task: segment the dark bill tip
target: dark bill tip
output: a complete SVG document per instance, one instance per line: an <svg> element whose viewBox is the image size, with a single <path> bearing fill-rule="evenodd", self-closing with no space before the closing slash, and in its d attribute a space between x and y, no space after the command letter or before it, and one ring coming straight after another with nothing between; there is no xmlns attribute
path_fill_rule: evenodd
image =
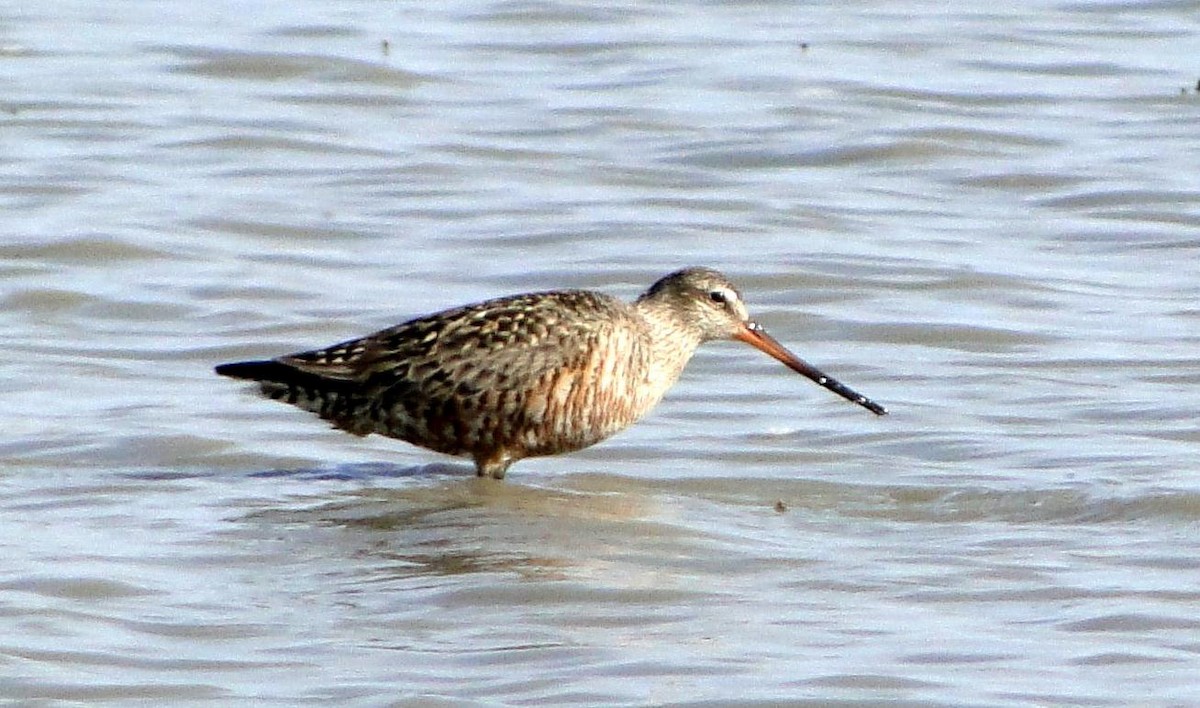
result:
<svg viewBox="0 0 1200 708"><path fill-rule="evenodd" d="M859 393L796 356L771 336L757 323L750 322L734 337L752 346L780 361L794 371L803 375L823 387L850 401L855 403L878 415L885 415L889 412L884 406Z"/></svg>

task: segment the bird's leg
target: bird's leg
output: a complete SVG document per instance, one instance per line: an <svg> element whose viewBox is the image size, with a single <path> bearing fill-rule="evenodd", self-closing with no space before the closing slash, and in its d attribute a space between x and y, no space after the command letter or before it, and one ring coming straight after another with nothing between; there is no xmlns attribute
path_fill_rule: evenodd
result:
<svg viewBox="0 0 1200 708"><path fill-rule="evenodd" d="M490 477L497 480L504 479L507 468L515 461L505 450L494 450L474 457L478 477Z"/></svg>

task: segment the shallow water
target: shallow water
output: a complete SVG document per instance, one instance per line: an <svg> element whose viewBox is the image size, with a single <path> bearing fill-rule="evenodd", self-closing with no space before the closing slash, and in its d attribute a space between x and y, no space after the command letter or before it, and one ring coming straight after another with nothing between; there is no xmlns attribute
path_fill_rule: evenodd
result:
<svg viewBox="0 0 1200 708"><path fill-rule="evenodd" d="M829 4L751 3L353 3L101 5L63 2L0 14L0 54L11 82L0 103L6 150L0 181L0 331L8 352L0 379L0 698L36 705L72 702L293 705L584 704L1187 705L1200 690L1200 491L1195 402L1200 382L1200 165L1195 3ZM664 272L690 263L719 267L738 281L760 322L798 353L893 411L877 419L739 344L707 345L657 411L621 436L574 455L518 463L503 484L477 480L470 466L382 438L354 439L211 373L215 363L324 345L450 305L523 290L587 286L630 298Z"/></svg>

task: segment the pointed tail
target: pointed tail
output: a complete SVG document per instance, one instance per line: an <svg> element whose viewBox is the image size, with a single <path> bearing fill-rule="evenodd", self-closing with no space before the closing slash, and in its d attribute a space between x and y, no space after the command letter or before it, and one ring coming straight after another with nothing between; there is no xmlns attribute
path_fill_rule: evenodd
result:
<svg viewBox="0 0 1200 708"><path fill-rule="evenodd" d="M222 364L215 367L215 372L220 375L240 379L285 383L292 379L297 370L272 360L263 360L261 361L247 361Z"/></svg>
<svg viewBox="0 0 1200 708"><path fill-rule="evenodd" d="M352 389L353 385L349 382L308 372L277 360L258 360L222 364L215 367L215 373L232 378L256 381L262 383L264 392L276 398L281 388L301 388L313 391L344 392Z"/></svg>

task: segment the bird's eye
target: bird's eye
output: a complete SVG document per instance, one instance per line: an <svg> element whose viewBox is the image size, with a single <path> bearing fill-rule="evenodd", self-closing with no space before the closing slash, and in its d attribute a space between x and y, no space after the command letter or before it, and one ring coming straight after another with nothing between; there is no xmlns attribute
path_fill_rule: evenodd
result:
<svg viewBox="0 0 1200 708"><path fill-rule="evenodd" d="M709 293L710 300L716 303L721 304L725 304L727 301L727 296L725 292L720 290L715 290Z"/></svg>

